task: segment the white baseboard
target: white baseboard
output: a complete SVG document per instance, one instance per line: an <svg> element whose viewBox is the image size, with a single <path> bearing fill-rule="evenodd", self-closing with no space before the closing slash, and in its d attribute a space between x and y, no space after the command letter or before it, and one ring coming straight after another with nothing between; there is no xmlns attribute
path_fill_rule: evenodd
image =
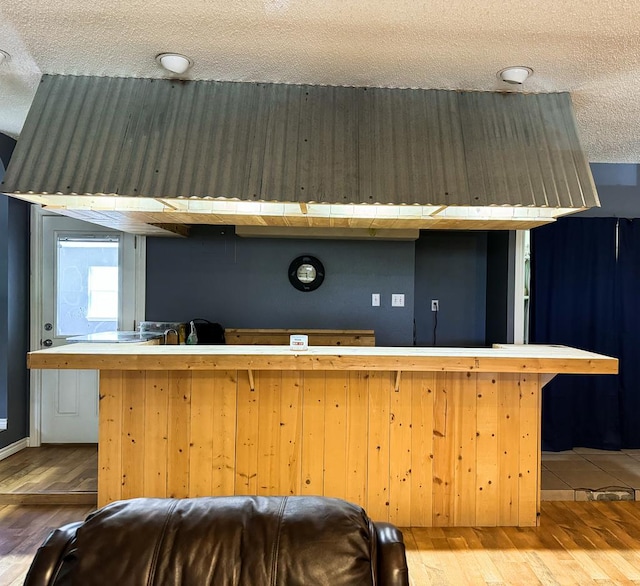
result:
<svg viewBox="0 0 640 586"><path fill-rule="evenodd" d="M0 461L28 447L28 438L24 438L9 445L4 448L0 449Z"/></svg>

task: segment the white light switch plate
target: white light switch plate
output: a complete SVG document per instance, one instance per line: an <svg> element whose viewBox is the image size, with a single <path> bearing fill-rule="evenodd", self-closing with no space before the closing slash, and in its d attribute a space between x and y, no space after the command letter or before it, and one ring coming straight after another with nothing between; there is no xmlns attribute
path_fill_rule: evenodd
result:
<svg viewBox="0 0 640 586"><path fill-rule="evenodd" d="M392 304L391 302L392 307L404 307L405 303L405 298L404 294L392 294Z"/></svg>
<svg viewBox="0 0 640 586"><path fill-rule="evenodd" d="M379 307L380 305L380 294L378 293L372 293L371 304L371 305L375 307Z"/></svg>

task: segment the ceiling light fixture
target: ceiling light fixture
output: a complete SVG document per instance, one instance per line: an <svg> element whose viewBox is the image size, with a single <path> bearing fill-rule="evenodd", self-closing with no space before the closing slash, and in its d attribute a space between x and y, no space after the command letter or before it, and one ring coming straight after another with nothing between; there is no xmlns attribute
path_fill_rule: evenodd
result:
<svg viewBox="0 0 640 586"><path fill-rule="evenodd" d="M498 77L504 82L515 85L522 85L533 72L531 68L524 66L516 66L503 69L498 72Z"/></svg>
<svg viewBox="0 0 640 586"><path fill-rule="evenodd" d="M189 58L183 55L174 53L162 53L156 56L156 60L163 68L172 73L181 74L187 71L193 64Z"/></svg>
<svg viewBox="0 0 640 586"><path fill-rule="evenodd" d="M10 54L2 50L0 50L0 66L4 63L8 63L9 62L11 58Z"/></svg>

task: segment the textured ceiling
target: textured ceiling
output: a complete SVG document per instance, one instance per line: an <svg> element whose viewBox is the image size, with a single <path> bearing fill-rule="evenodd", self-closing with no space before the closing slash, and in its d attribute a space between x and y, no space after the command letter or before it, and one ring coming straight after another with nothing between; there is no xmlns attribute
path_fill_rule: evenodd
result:
<svg viewBox="0 0 640 586"><path fill-rule="evenodd" d="M153 59L158 52L175 51L188 55L196 62L186 77L203 79L368 86L487 90L514 90L497 79L496 72L509 65L527 65L536 71L519 92L571 91L584 149L591 162L640 162L640 3L636 0L351 0L254 0L231 2L227 0L114 0L110 2L75 0L14 0L0 4L0 49L11 54L11 60L0 66L0 131L18 137L41 73L145 77L161 77L165 75Z"/></svg>

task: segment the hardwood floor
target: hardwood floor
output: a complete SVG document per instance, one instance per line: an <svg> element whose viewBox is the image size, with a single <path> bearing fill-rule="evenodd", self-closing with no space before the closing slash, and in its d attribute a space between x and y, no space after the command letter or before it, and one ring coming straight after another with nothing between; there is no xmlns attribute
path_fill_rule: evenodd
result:
<svg viewBox="0 0 640 586"><path fill-rule="evenodd" d="M12 504L95 505L97 492L97 445L44 445L37 448L27 448L0 462L0 505Z"/></svg>
<svg viewBox="0 0 640 586"><path fill-rule="evenodd" d="M537 528L403 528L412 585L416 586L429 585L449 586L472 585L613 585L640 584L640 502L618 501L614 502L541 502L541 525ZM37 548L51 530L66 523L83 519L93 508L97 483L96 446L44 446L40 448L28 448L0 462L0 585L5 586L21 584ZM17 506L23 498L54 502L69 496L94 499L81 506Z"/></svg>
<svg viewBox="0 0 640 586"><path fill-rule="evenodd" d="M415 586L545 585L623 585L640 584L640 505L634 502L543 502L541 526L537 528L403 528L406 545L411 582ZM73 521L82 520L93 507L0 506L0 585L16 586L22 583L32 559L39 545L53 528Z"/></svg>
<svg viewBox="0 0 640 586"><path fill-rule="evenodd" d="M4 586L15 586L22 585L34 555L40 545L52 530L68 523L82 520L93 510L93 506L24 506L6 505L0 507L0 583Z"/></svg>
<svg viewBox="0 0 640 586"><path fill-rule="evenodd" d="M463 584L478 585L551 585L566 584L585 585L640 584L640 503L624 501L620 502L543 502L540 528L417 528L404 530L410 574L414 585L458 586Z"/></svg>

